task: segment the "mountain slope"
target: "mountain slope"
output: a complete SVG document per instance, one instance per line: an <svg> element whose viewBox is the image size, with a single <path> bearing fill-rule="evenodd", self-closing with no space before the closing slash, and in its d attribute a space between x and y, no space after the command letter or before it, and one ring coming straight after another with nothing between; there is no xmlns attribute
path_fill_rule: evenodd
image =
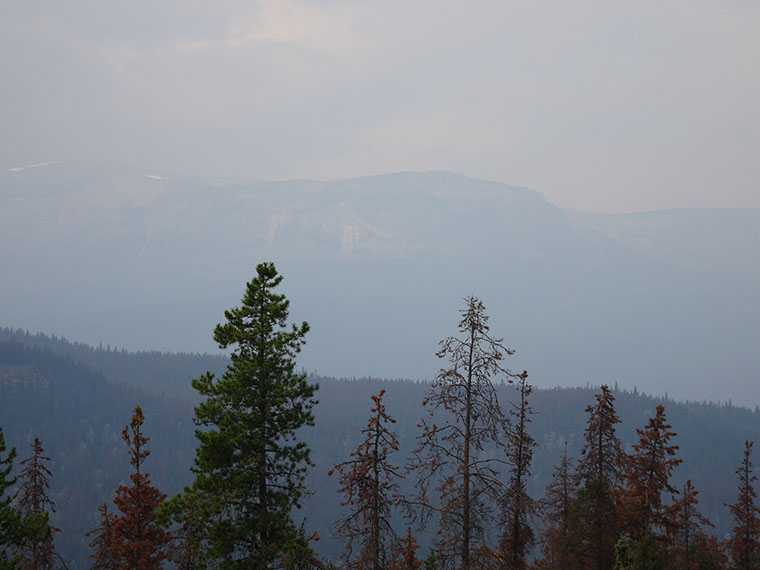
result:
<svg viewBox="0 0 760 570"><path fill-rule="evenodd" d="M127 482L131 468L126 447L121 438L121 431L128 422L135 404L143 407L146 417L145 432L150 437L148 470L157 486L166 492L175 493L189 480L188 466L195 446L191 417L192 405L187 397L167 399L132 386L117 384L78 361L43 348L14 340L0 340L0 420L8 445L17 447L17 463L31 454L30 447L35 437L39 437L47 455L52 458L49 467L53 474L50 495L58 510L52 517L53 524L63 530L56 540L58 551L73 568L89 568L86 532L98 525L97 506L110 501L117 486Z"/></svg>
<svg viewBox="0 0 760 570"><path fill-rule="evenodd" d="M257 262L273 259L285 278L283 289L292 301L292 316L313 325L301 362L309 369L336 376L364 375L428 378L435 374L437 341L453 332L463 296L474 293L485 301L494 332L519 351L515 367L528 369L539 387L611 381L661 394L668 391L688 397L760 403L755 371L759 369L760 317L760 211L680 210L618 216L591 215L556 208L535 191L443 172L390 174L338 181L244 182L220 185L163 172L141 172L120 166L61 163L7 174L0 182L0 263L7 277L0 303L3 325L55 332L82 341L165 351L214 351L210 333L225 309L236 303Z"/></svg>

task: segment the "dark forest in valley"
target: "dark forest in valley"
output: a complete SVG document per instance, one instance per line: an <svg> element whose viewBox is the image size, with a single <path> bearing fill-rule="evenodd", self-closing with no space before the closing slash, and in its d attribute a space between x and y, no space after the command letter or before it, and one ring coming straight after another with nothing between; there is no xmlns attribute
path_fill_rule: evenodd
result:
<svg viewBox="0 0 760 570"><path fill-rule="evenodd" d="M3 328L0 337L0 421L8 447L17 447L17 461L28 456L35 437L39 438L50 458L51 482L49 493L57 508L50 521L62 531L55 533L55 547L71 568L86 568L91 563L86 532L98 525L98 505L111 502L115 488L128 481L129 461L121 433L137 403L145 414L144 434L149 438L146 468L155 486L171 497L191 481L190 465L196 444L192 415L199 398L188 382L206 370L222 371L228 360L220 356L126 351L109 347L95 348L54 337ZM319 384L318 405L314 408L315 428L303 428L300 433L311 449L315 466L308 471L307 484L311 493L292 516L322 537L313 547L324 558L339 562L343 544L331 534L343 511L336 478L327 476L333 465L345 461L356 448L370 412L371 396L385 390L384 403L388 414L398 421L392 426L399 439L399 448L391 460L402 467L414 448L428 383L400 380L365 378L340 379L312 376L308 379ZM760 411L729 404L681 401L618 390L612 387L615 409L622 422L615 428L624 451L632 454L638 433L662 404L675 436L671 442L680 446L675 456L683 461L673 469L670 484L679 490L689 479L698 493L698 510L715 525L704 530L721 541L731 536L734 523L728 506L737 500L737 475L745 440L754 440L760 431ZM600 390L597 385L532 391L529 400L534 413L527 430L536 443L526 483L527 494L535 501L541 500L566 447L573 464L578 460L588 419L586 410ZM505 410L517 400L515 386L496 385L498 397ZM435 535L430 531L420 534L418 556L424 558ZM406 529L406 520L395 514L393 520L400 534ZM407 493L414 489L413 480L400 480L400 491ZM537 539L544 523L535 515L531 520ZM532 549L531 559L542 556L539 541ZM664 501L670 503L670 494L665 492Z"/></svg>

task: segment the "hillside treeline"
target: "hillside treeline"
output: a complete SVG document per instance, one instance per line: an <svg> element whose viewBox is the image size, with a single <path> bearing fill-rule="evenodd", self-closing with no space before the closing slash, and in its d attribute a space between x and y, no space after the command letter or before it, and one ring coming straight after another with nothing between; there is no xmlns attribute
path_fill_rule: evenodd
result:
<svg viewBox="0 0 760 570"><path fill-rule="evenodd" d="M459 333L442 343L441 372L432 383L370 379L329 379L290 370L287 374L312 403L291 426L292 435L311 452L291 460L304 471L289 492L296 499L286 510L292 526L283 523L285 551L256 551L257 560L272 559L259 567L235 563L246 548L233 542L229 555L208 537L195 540L182 518L193 505L193 493L228 496L235 490L198 486L199 474L215 473L221 467L206 468L193 432L198 424L211 431L225 422L216 406L198 415L199 394L178 385L177 375L186 374L207 402L226 395L218 390L222 357L202 357L96 349L5 328L0 346L0 422L8 444L0 453L4 517L21 530L2 544L8 565L15 555L21 567L203 567L207 567L499 568L757 568L760 536L751 443L760 426L760 412L730 405L679 402L618 390L613 386L533 390L528 373L508 370L510 349L488 331L484 306L471 297L462 315ZM129 559L129 517L142 517L151 533L143 558ZM219 537L235 535L222 524ZM134 382L122 370L134 370ZM202 500L194 506L211 510Z"/></svg>

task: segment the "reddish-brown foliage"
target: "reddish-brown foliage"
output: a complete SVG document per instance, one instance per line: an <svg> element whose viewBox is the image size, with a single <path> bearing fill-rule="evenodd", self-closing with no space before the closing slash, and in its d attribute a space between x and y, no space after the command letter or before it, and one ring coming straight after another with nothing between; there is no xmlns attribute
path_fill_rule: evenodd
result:
<svg viewBox="0 0 760 570"><path fill-rule="evenodd" d="M705 534L697 537L695 544L695 556L700 569L721 570L726 570L730 568L729 563L729 559L723 543L718 541L714 535L709 536Z"/></svg>
<svg viewBox="0 0 760 570"><path fill-rule="evenodd" d="M167 496L151 485L149 474L143 472L142 467L150 452L144 447L148 440L142 433L144 418L141 408L136 406L129 425L124 428L121 436L129 448L130 462L134 470L129 477L131 482L130 486L121 485L117 489L113 501L121 515L111 515L105 507L101 508L102 521L100 527L89 534L95 534L97 538L90 544L97 549L94 557L97 563L105 564L101 568L121 570L155 570L162 567L162 561L167 558L167 547L172 535L155 523L155 511Z"/></svg>
<svg viewBox="0 0 760 570"><path fill-rule="evenodd" d="M709 540L703 529L706 526L713 526L711 522L699 512L697 506L698 502L697 497L698 493L689 479L683 486L680 497L673 497L673 502L665 508L668 522L666 528L668 547L668 560L671 566L686 570L699 570L700 566L699 560L711 555Z"/></svg>
<svg viewBox="0 0 760 570"><path fill-rule="evenodd" d="M753 442L746 441L743 459L741 464L736 470L739 480L739 493L737 501L730 508L734 523L733 533L727 544L734 566L739 570L745 570L756 569L760 567L760 518L756 500L757 496L754 485L757 478L753 471L751 456Z"/></svg>
<svg viewBox="0 0 760 570"><path fill-rule="evenodd" d="M634 452L626 457L624 479L625 486L620 495L620 510L622 527L634 544L645 536L654 535L659 539L665 533L668 522L663 506L662 496L665 491L675 494L679 492L669 483L673 469L683 461L675 456L679 447L669 442L675 435L665 417L664 406L658 404L655 416L651 418L645 428L636 430L640 441L632 447Z"/></svg>
<svg viewBox="0 0 760 570"><path fill-rule="evenodd" d="M364 438L351 454L351 459L334 467L330 472L338 471L340 487L339 491L346 496L341 505L349 509L349 513L337 522L335 534L347 540L344 558L351 568L379 570L387 565L391 557L391 546L395 538L390 520L391 508L397 491L399 474L390 460L391 454L399 449L397 436L387 425L396 422L387 413L382 401L385 390L381 390L379 394L372 396L373 404L367 426L361 432ZM359 542L358 553L354 557L355 542Z"/></svg>
<svg viewBox="0 0 760 570"><path fill-rule="evenodd" d="M394 551L393 560L387 570L417 570L422 567L422 563L417 557L417 553L419 546L412 532L412 528L408 526L406 535L399 540L399 544Z"/></svg>
<svg viewBox="0 0 760 570"><path fill-rule="evenodd" d="M611 484L617 483L621 474L622 451L615 427L621 421L617 415L614 405L615 398L607 385L601 385L601 392L595 396L597 404L587 406L585 410L589 417L584 434L585 440L577 470L580 480L585 482L597 479L604 480Z"/></svg>
<svg viewBox="0 0 760 570"><path fill-rule="evenodd" d="M457 567L465 570L485 564L484 559L490 557L489 534L496 526L497 518L492 506L497 506L505 490L499 476L499 469L505 460L484 454L486 445L503 448L509 433L507 419L501 409L492 381L495 375L512 382L513 375L502 365L503 357L515 352L503 346L502 339L490 337L484 304L476 297L468 297L459 325L460 337L450 337L442 341L438 356L449 360L449 367L440 370L424 403L430 415L420 421L422 432L418 437L419 445L409 467L417 473L419 495L406 503L421 510L423 525L432 513L439 516L439 538L435 546L439 567ZM428 494L432 488L439 498L432 500Z"/></svg>
<svg viewBox="0 0 760 570"><path fill-rule="evenodd" d="M107 504L105 503L98 507L98 511L101 517L98 527L86 533L86 537L93 537L88 546L94 550L93 554L90 556L93 560L92 570L115 570L118 566L117 562L112 558L110 547L113 537L113 523L114 517L113 513L109 512Z"/></svg>

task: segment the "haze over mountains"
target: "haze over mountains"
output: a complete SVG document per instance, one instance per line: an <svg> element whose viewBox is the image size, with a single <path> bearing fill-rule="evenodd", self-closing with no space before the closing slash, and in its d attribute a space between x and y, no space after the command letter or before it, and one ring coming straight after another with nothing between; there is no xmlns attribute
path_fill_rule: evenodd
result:
<svg viewBox="0 0 760 570"><path fill-rule="evenodd" d="M389 174L341 181L218 182L114 165L83 163L54 163L0 173L0 263L3 269L0 325L64 335L72 340L157 350L216 351L210 335L225 309L237 304L256 263L273 259L283 276L293 321L307 320L313 327L299 361L305 368L329 375L428 378L437 373L436 342L455 332L463 296L473 293L483 299L491 316L492 332L517 350L510 367L528 370L536 386L615 383L677 398L727 400L752 405L760 404L757 372L760 368L760 210L675 210L619 215L590 214L556 208L535 191L443 172Z"/></svg>

